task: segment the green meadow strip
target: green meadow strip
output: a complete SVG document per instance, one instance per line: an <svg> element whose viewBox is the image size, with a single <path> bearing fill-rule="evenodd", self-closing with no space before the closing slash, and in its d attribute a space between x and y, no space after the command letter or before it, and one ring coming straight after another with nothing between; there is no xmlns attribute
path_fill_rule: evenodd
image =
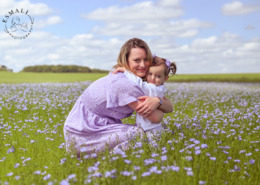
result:
<svg viewBox="0 0 260 185"><path fill-rule="evenodd" d="M3 83L7 84L12 83L58 83L75 82L90 81L94 81L107 75L108 74L102 73L39 73L23 72L15 73L0 71L0 84ZM250 73L246 74L178 74L169 78L168 82L196 82L200 81L209 82L213 81L218 82L241 82L260 83L260 73Z"/></svg>

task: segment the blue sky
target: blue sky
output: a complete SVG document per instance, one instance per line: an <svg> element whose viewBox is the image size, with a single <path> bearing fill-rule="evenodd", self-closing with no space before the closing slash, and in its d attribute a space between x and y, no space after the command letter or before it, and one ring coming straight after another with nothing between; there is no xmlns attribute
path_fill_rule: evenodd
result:
<svg viewBox="0 0 260 185"><path fill-rule="evenodd" d="M3 31L6 24L0 23L0 65L5 65L17 72L22 70L24 66L33 65L50 64L54 65L61 64L71 64L87 66L93 68L110 69L116 62L117 56L122 45L129 39L135 37L143 39L148 43L152 52L159 56L176 62L178 68L177 73L181 74L204 73L247 73L260 72L260 0L239 1L223 0L214 1L196 0L168 0L146 1L129 0L89 1L77 0L73 1L61 0L52 1L28 0L17 1L13 0L2 0L0 6L0 15L1 21L8 12L17 8L23 8L28 10L28 14L35 18L34 28L30 36L23 40L15 40Z"/></svg>

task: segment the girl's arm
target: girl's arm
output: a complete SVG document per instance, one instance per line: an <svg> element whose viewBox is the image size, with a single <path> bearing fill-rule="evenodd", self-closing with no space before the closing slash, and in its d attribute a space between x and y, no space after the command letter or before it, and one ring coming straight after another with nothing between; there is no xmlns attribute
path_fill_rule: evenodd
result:
<svg viewBox="0 0 260 185"><path fill-rule="evenodd" d="M153 111L152 114L143 115L143 117L147 118L149 120L153 123L161 123L163 119L164 115L163 111L162 111L158 109L157 109ZM135 110L137 106L141 104L144 101L136 101L138 102L133 102L129 104L128 104L131 108Z"/></svg>

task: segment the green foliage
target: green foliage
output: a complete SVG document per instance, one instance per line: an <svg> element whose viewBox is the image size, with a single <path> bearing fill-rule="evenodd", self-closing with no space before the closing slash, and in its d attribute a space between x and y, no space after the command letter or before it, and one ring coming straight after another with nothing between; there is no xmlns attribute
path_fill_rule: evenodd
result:
<svg viewBox="0 0 260 185"><path fill-rule="evenodd" d="M89 67L73 65L37 65L35 66L28 66L23 68L22 72L29 72L46 73L108 73L108 71L99 69L90 69Z"/></svg>

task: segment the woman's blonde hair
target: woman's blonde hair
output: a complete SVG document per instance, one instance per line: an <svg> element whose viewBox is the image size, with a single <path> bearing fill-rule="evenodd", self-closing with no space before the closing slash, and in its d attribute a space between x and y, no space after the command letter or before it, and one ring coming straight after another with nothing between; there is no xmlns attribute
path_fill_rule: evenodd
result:
<svg viewBox="0 0 260 185"><path fill-rule="evenodd" d="M166 59L156 56L153 59L152 65L150 67L154 66L158 66L163 65L165 70L164 69L165 73L164 72L165 76L168 76L170 74L173 76L175 73L176 75L177 67L175 63L176 62L172 62L168 61L169 63L168 62L169 68L166 64Z"/></svg>
<svg viewBox="0 0 260 185"><path fill-rule="evenodd" d="M153 59L153 57L149 47L148 46L145 41L142 40L137 38L133 38L131 39L130 39L122 46L119 54L117 60L117 64L112 68L116 69L118 67L124 67L128 70L131 71L131 70L128 64L128 59L130 52L132 48L141 48L145 50L146 52L147 58L150 63L151 66Z"/></svg>

